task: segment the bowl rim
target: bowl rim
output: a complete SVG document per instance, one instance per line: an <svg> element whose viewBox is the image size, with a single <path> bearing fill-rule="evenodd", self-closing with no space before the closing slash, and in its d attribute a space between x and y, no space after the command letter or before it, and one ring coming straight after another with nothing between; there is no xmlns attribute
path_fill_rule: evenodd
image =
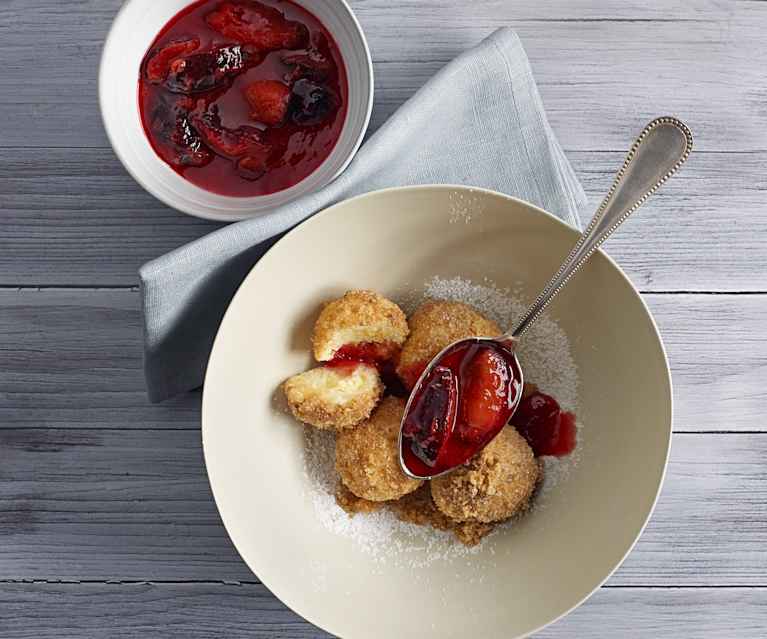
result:
<svg viewBox="0 0 767 639"><path fill-rule="evenodd" d="M107 52L114 46L113 41L130 4L136 0L125 0L116 13L102 46L97 75L99 111L103 128L113 151L126 171L144 190L170 208L198 218L219 222L232 222L266 216L278 208L292 202L294 198L274 207L251 212L234 212L220 213L209 211L200 211L187 204L174 201L150 187L146 182L134 169L117 143L107 117L107 99L105 93ZM337 179L348 167L364 142L370 123L374 103L375 77L371 51L367 38L359 20L347 0L334 0L346 13L360 38L367 75L369 79L369 88L366 96L362 96L365 102L365 115L356 140L349 150L346 157L334 174L314 189L303 195L309 195L325 188ZM257 200L264 196L233 197L238 201ZM199 0L186 0L189 5ZM306 0L292 0L299 4Z"/></svg>
<svg viewBox="0 0 767 639"><path fill-rule="evenodd" d="M214 356L223 325L242 291L244 283L274 249L290 239L293 234L300 232L305 225L314 224L340 206L389 193L427 190L460 191L495 196L523 206L543 215L571 232L578 233L576 229L549 212L525 200L490 189L456 184L425 184L384 188L358 195L338 202L318 212L300 223L275 242L250 270L238 287L223 316L211 348L211 352L203 383L201 406L201 441L206 474L218 513L232 543L245 564L269 591L294 613L324 631L333 634L333 629L324 626L312 617L296 610L292 601L273 590L269 582L255 572L241 551L236 540L229 533L226 518L219 505L219 501L209 470L206 438L210 436L210 427L206 428L206 415L209 410L209 395L206 391L210 364ZM587 593L573 605L555 618L513 639L525 639L560 621L592 597L622 565L633 550L641 537L655 510L666 479L673 435L674 413L674 401L672 380L667 351L653 314L639 291L615 260L599 247L598 252L605 258L627 285L631 293L640 303L649 319L653 334L656 339L663 357L669 414L668 432L662 469L652 503L643 522L631 543L612 569Z"/></svg>

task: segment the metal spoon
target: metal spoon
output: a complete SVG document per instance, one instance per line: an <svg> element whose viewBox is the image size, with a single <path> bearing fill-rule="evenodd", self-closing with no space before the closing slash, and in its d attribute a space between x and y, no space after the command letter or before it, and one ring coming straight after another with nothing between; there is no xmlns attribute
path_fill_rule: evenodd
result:
<svg viewBox="0 0 767 639"><path fill-rule="evenodd" d="M452 343L437 355L425 369L411 392L400 427L399 454L401 467L407 475L419 479L430 479L448 472L458 464L431 475L417 474L407 467L403 455L403 429L415 397L419 395L427 378L444 354L460 345L483 344L496 347L501 344L508 351L512 351L515 344L528 330L555 296L561 291L571 278L588 260L602 243L666 181L678 170L688 157L692 149L692 134L685 124L673 117L660 117L649 123L640 134L630 150L611 187L588 226L559 269L523 316L512 330L496 338L471 338ZM523 383L522 370L516 357L512 352L513 364L519 373L519 389ZM521 400L521 392L517 392L509 414L510 419ZM452 433L454 423L446 431ZM504 427L505 421L495 434ZM455 411L452 417L455 422Z"/></svg>

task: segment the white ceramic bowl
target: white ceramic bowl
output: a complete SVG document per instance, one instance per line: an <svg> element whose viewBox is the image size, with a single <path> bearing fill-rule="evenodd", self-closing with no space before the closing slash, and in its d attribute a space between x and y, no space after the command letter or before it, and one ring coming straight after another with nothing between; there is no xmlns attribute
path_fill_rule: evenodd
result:
<svg viewBox="0 0 767 639"><path fill-rule="evenodd" d="M129 173L148 191L171 207L199 217L223 221L231 221L256 216L323 187L334 179L346 168L361 144L368 125L372 109L374 84L372 62L369 49L360 25L345 0L292 0L306 8L320 20L335 38L346 66L349 86L347 115L339 140L329 156L318 169L294 186L270 195L251 197L229 197L209 192L185 180L157 156L146 137L140 119L137 90L140 65L147 50L164 25L182 9L191 4L193 0L127 0L116 17L103 49L99 78L99 97L102 116L107 134L116 153Z"/></svg>
<svg viewBox="0 0 767 639"><path fill-rule="evenodd" d="M550 623L583 601L618 567L639 536L651 512L662 483L670 442L672 409L670 379L663 347L648 309L625 275L604 253L598 252L554 302L548 312L566 334L579 374L579 459L567 478L540 496L532 513L486 540L477 554L459 557L441 556L420 566L411 559L413 542L406 535L395 545L386 540L377 559L362 544L320 521L312 498L311 481L303 471L303 428L278 407L282 380L311 366L310 333L321 302L352 288L370 288L395 297L421 293L427 279L462 277L481 284L486 277L531 299L536 295L577 239L577 233L554 217L526 203L493 192L459 187L418 187L380 191L341 203L308 220L279 241L248 275L225 316L213 348L204 388L202 434L207 471L222 519L241 556L260 579L291 608L325 630L346 639L483 637L520 638Z"/></svg>

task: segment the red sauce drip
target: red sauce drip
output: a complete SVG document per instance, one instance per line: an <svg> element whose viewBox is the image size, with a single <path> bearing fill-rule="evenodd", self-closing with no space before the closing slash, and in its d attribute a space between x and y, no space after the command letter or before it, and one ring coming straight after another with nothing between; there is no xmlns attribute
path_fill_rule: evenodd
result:
<svg viewBox="0 0 767 639"><path fill-rule="evenodd" d="M464 463L491 441L507 423L521 397L521 373L510 350L501 345L469 342L460 344L444 354L414 396L404 422L401 441L403 462L408 470L418 476L435 475Z"/></svg>
<svg viewBox="0 0 767 639"><path fill-rule="evenodd" d="M539 392L535 392L522 400L512 419L512 423L523 437L528 441L536 456L546 455L563 456L570 454L576 448L576 419L573 413L562 411L558 403L553 397Z"/></svg>
<svg viewBox="0 0 767 639"><path fill-rule="evenodd" d="M174 16L157 36L143 60L138 95L141 117L145 133L156 153L179 174L201 188L223 195L241 197L267 195L293 186L315 171L331 153L341 134L346 117L348 98L348 80L339 48L324 25L312 13L288 0L237 1L200 0ZM281 124L269 126L250 118L254 108L247 100L245 91L257 81L278 81L292 88L291 111ZM224 15L230 6L263 7L275 24L257 41L243 41L249 26L222 28L219 19L217 31L205 19L213 13ZM233 145L213 147L219 138L242 139L254 152L233 157L228 151ZM259 90L268 107L260 109L267 121L274 116L270 106L279 109L279 97L269 93L267 83ZM197 126L204 126L203 114L214 123L220 136L202 135L195 128L195 111ZM326 91L320 119L316 115L317 84ZM284 41L300 48L266 50ZM224 61L211 65L210 58L201 54L210 54ZM284 17L274 14L276 8Z"/></svg>
<svg viewBox="0 0 767 639"><path fill-rule="evenodd" d="M356 361L365 362L378 365L384 362L390 361L396 358L399 354L400 349L394 342L361 342L359 343L347 344L343 346L335 352L332 361Z"/></svg>
<svg viewBox="0 0 767 639"><path fill-rule="evenodd" d="M396 363L399 357L400 347L392 342L361 342L363 343L348 344L343 346L334 353L333 359L326 363L327 366L336 367L348 366L349 364L362 363L375 366L378 370L387 392L392 395L405 398L410 394L396 373Z"/></svg>

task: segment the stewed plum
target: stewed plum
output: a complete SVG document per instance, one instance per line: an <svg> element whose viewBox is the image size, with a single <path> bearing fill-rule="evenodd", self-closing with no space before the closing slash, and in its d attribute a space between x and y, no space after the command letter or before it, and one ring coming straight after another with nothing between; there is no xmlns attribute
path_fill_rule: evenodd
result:
<svg viewBox="0 0 767 639"><path fill-rule="evenodd" d="M290 106L292 92L290 87L283 82L274 80L262 80L253 83L245 89L245 96L251 107L251 119L269 126L276 126L284 122Z"/></svg>
<svg viewBox="0 0 767 639"><path fill-rule="evenodd" d="M293 85L293 95L291 99L291 107L292 119L296 124L309 126L318 125L338 109L338 99L328 88L306 79L300 79Z"/></svg>
<svg viewBox="0 0 767 639"><path fill-rule="evenodd" d="M159 101L150 115L149 127L157 143L155 147L157 151L164 160L174 168L201 167L205 166L213 160L213 155L205 145L200 135L190 121L190 114L194 106L194 100L184 96L166 96L164 100Z"/></svg>
<svg viewBox="0 0 767 639"><path fill-rule="evenodd" d="M154 84L162 83L167 77L170 70L170 66L173 61L186 55L190 54L198 49L200 45L200 40L197 36L173 41L151 52L147 55L144 71L147 80Z"/></svg>
<svg viewBox="0 0 767 639"><path fill-rule="evenodd" d="M285 77L286 81L291 82L304 78L319 82L324 81L332 71L332 62L316 48L312 47L304 51L289 54L282 56L282 63L293 67L291 71Z"/></svg>
<svg viewBox="0 0 767 639"><path fill-rule="evenodd" d="M245 46L235 45L214 48L210 51L192 54L174 59L170 62L168 71L165 81L165 87L171 92L184 94L201 93L210 91L226 84L250 66L258 64L263 60L263 56Z"/></svg>
<svg viewBox="0 0 767 639"><path fill-rule="evenodd" d="M247 1L249 2L222 2L217 9L207 15L206 20L209 26L224 36L234 41L252 45L261 51L270 51L284 49L297 49L307 45L309 41L309 30L306 25L298 21L287 20L282 12L260 2Z"/></svg>

